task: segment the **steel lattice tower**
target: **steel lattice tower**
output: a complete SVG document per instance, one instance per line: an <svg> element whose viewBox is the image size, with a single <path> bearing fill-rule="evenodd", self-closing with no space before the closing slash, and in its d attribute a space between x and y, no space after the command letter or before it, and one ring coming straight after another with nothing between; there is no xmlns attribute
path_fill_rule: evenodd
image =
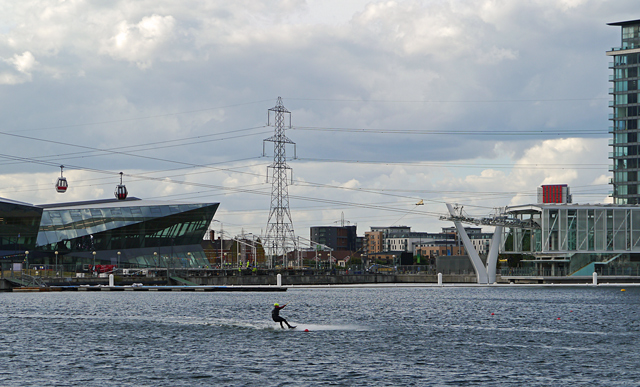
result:
<svg viewBox="0 0 640 387"><path fill-rule="evenodd" d="M264 140L263 147L265 142L274 142L274 161L267 169L267 176L271 167L272 186L270 210L265 240L266 249L271 257L283 256L283 265L287 268L287 251L296 250L296 241L289 206L287 170L291 170L286 161L285 144L296 144L285 136L285 115L289 115L289 128L291 128L291 114L284 106L281 97L278 97L276 106L268 110L268 125L270 125L270 118L273 111L275 132L273 136Z"/></svg>

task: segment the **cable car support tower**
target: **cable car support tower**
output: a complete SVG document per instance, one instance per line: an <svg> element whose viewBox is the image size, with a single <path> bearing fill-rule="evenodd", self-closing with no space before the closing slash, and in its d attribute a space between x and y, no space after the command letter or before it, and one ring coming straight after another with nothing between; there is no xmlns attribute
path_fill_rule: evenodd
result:
<svg viewBox="0 0 640 387"><path fill-rule="evenodd" d="M270 257L282 257L284 267L288 267L287 256L287 251L297 250L296 241L289 206L287 171L292 169L287 165L285 149L286 144L293 144L295 157L295 143L285 136L285 115L288 115L289 121L288 128L291 128L291 114L283 105L282 98L278 97L276 106L268 110L268 125L272 125L270 121L273 112L274 120L273 125L275 129L275 134L263 141L263 156L265 142L274 142L274 157L273 162L267 169L267 178L269 178L269 169L271 169L271 181L272 185L270 211L268 219L265 240L265 247Z"/></svg>

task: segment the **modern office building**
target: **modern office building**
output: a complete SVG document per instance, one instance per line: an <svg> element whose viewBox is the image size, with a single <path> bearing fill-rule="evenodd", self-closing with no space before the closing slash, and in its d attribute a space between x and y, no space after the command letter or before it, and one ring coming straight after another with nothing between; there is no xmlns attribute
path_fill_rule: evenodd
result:
<svg viewBox="0 0 640 387"><path fill-rule="evenodd" d="M638 100L638 67L640 63L640 19L607 24L621 27L621 47L615 47L605 53L613 58L613 62L609 62L609 67L613 69L613 74L609 76L613 86L609 92L613 97L610 106L614 109L609 118L613 122L610 131L614 136L611 144L613 148L609 157L613 162L611 166L613 174L612 184L613 188L612 196L614 204L640 204L640 181L638 172L640 168L640 143L638 136L639 107Z"/></svg>
<svg viewBox="0 0 640 387"><path fill-rule="evenodd" d="M118 265L122 267L203 267L210 265L200 244L220 203L191 203L155 201L129 198L125 200L113 199L44 205L37 206L4 199L0 199L0 260L42 265L64 264L66 269L88 265Z"/></svg>
<svg viewBox="0 0 640 387"><path fill-rule="evenodd" d="M520 220L525 227L511 227L512 240L505 247L506 252L520 253L532 257L522 261L535 265L539 274L552 275L590 275L595 271L600 273L637 275L640 264L640 206L607 204L540 204L535 204L507 207L506 212L510 217Z"/></svg>

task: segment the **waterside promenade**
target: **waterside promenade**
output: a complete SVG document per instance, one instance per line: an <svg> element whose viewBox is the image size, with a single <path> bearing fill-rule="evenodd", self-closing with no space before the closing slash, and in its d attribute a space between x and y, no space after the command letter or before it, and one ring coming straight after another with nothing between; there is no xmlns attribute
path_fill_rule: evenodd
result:
<svg viewBox="0 0 640 387"><path fill-rule="evenodd" d="M373 272L354 270L298 270L294 269L284 270L232 270L202 269L174 270L162 268L141 271L134 275L124 275L122 271L103 273L99 276L79 276L74 273L62 272L59 276L51 275L30 275L35 273L3 271L0 280L0 291L11 291L23 288L47 288L65 290L91 290L102 287L110 287L114 290L147 290L151 288L163 291L186 290L211 291L275 291L276 288L294 286L345 286L358 285L371 286L401 284L439 284L439 275L430 271L419 271L397 270L378 272ZM593 284L593 276L508 275L497 275L496 284ZM460 273L458 274L441 274L440 279L441 284L477 284L477 276L473 273ZM615 283L640 284L640 276L632 275L602 275L597 277L597 284Z"/></svg>

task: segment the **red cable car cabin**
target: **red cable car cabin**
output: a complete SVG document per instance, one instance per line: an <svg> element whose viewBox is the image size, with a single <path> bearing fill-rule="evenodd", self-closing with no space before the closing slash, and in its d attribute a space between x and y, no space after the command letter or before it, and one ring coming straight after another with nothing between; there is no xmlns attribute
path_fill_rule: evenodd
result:
<svg viewBox="0 0 640 387"><path fill-rule="evenodd" d="M115 193L114 191L115 197L119 200L125 200L128 194L126 187L122 182L122 178L123 172L120 172L121 178L120 184L116 186Z"/></svg>
<svg viewBox="0 0 640 387"><path fill-rule="evenodd" d="M67 191L68 185L66 178L62 177L60 177L57 182L56 185L56 191L59 193L64 193Z"/></svg>
<svg viewBox="0 0 640 387"><path fill-rule="evenodd" d="M63 176L62 171L64 167L63 165L60 166L61 170L61 175L58 179L56 185L56 191L59 193L64 193L67 191L68 185L66 178Z"/></svg>

